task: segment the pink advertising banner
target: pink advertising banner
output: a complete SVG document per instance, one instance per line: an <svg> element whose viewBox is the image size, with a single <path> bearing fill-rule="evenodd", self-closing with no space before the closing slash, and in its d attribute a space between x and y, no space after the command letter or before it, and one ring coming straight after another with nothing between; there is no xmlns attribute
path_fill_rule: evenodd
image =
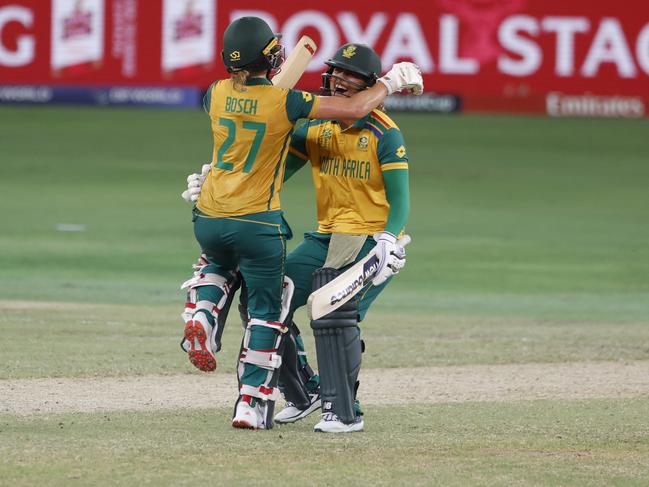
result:
<svg viewBox="0 0 649 487"><path fill-rule="evenodd" d="M312 36L320 47L299 85L302 89L317 90L325 62L342 43L367 43L380 54L385 69L398 60L414 61L422 68L428 92L458 95L464 110L546 113L555 116L646 116L649 102L649 1L620 2L579 0L459 0L401 1L397 5L365 0L291 3L285 2L214 0L163 0L156 2L129 0L1 0L0 5L0 85L55 85L192 86L204 89L215 79L226 76L220 58L222 33L230 21L245 14L261 16L277 31L283 33L283 42L289 49L303 33Z"/></svg>

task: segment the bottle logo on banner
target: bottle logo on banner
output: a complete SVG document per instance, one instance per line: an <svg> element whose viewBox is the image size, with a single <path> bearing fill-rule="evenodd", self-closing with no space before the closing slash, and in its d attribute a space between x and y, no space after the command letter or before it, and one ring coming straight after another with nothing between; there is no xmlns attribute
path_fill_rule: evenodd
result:
<svg viewBox="0 0 649 487"><path fill-rule="evenodd" d="M193 1L188 1L186 5L185 11L181 17L176 20L174 25L175 29L174 34L174 40L180 40L195 37L200 37L203 32L203 27L204 19L202 14L194 10Z"/></svg>
<svg viewBox="0 0 649 487"><path fill-rule="evenodd" d="M75 37L91 36L92 32L92 18L93 12L90 10L84 10L84 6L82 1L78 0L75 5L73 12L67 17L63 17L63 39L69 39Z"/></svg>
<svg viewBox="0 0 649 487"><path fill-rule="evenodd" d="M52 0L52 31L51 54L51 68L55 76L71 76L92 70L100 66L103 61L104 51L104 0Z"/></svg>
<svg viewBox="0 0 649 487"><path fill-rule="evenodd" d="M163 42L162 49L162 71L166 78L182 70L181 76L186 77L205 67L210 67L215 61L216 43L215 24L216 0L164 0L163 4L162 35Z"/></svg>

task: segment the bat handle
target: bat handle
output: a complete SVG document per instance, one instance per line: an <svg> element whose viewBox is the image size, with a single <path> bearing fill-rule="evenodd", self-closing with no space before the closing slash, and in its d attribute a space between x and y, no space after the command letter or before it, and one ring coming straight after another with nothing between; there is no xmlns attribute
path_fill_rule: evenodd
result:
<svg viewBox="0 0 649 487"><path fill-rule="evenodd" d="M401 246L401 247L405 247L407 245L411 242L411 238L408 234L404 235L399 239L397 240L397 244Z"/></svg>

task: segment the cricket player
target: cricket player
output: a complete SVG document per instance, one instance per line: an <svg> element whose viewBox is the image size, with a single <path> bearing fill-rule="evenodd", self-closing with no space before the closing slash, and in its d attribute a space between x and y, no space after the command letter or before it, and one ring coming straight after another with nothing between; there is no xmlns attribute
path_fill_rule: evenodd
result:
<svg viewBox="0 0 649 487"><path fill-rule="evenodd" d="M183 345L192 364L201 370L210 371L216 368L215 358L224 319L218 317L230 307L232 291L238 284L236 277L240 272L247 286L247 323L241 350L238 374L240 388L232 424L236 428L263 429L272 426L272 406L278 394L276 383L281 362L280 349L288 328L281 321L285 266L285 241L292 235L282 215L279 195L284 177L284 166L290 135L297 120L303 118L357 118L379 105L388 94L405 88L421 92L423 85L419 69L411 63L399 63L373 87L350 97L318 97L306 92L276 88L268 78L283 62L283 52L278 37L261 18L243 17L232 22L224 32L222 58L231 78L213 82L205 96L204 107L210 117L214 143L212 163L193 212L194 232L202 252L202 260L196 265L194 277L182 285L189 293L183 317L185 323Z"/></svg>
<svg viewBox="0 0 649 487"><path fill-rule="evenodd" d="M364 423L356 399L357 379L361 361L362 344L358 322L363 320L371 304L385 287L391 277L405 265L405 252L397 243L397 237L404 229L409 212L408 158L403 137L397 125L383 111L376 109L358 120L341 118L325 121L303 121L291 137L285 180L309 161L316 191L318 231L306 234L304 240L287 258L286 273L295 286L291 307L292 311L304 305L313 288L321 287L347 267L373 251L379 258L379 269L371 285L362 290L358 298L323 318L311 322L315 338L320 381L320 399L313 387L318 378L311 375L305 385L307 396L294 387L283 388L288 406L276 415L275 421L279 423L292 422L307 416L321 398L322 416L314 431L338 433L363 430ZM375 85L381 72L380 58L372 49L365 45L349 44L340 48L326 64L330 67L323 76L323 91L334 97L350 97ZM290 347L284 355L284 369L296 360L304 378L309 370L300 338L296 347L297 356L289 357Z"/></svg>

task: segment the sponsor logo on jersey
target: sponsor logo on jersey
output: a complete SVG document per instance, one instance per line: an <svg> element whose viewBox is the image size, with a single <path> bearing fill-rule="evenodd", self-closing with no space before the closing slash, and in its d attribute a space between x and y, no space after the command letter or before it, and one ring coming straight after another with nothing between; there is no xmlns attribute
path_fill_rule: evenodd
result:
<svg viewBox="0 0 649 487"><path fill-rule="evenodd" d="M240 51L232 51L229 56L231 61L237 61L241 59L241 56Z"/></svg>
<svg viewBox="0 0 649 487"><path fill-rule="evenodd" d="M406 155L406 150L404 146L402 144L400 147L399 146L395 152L396 156L400 158L404 158Z"/></svg>

